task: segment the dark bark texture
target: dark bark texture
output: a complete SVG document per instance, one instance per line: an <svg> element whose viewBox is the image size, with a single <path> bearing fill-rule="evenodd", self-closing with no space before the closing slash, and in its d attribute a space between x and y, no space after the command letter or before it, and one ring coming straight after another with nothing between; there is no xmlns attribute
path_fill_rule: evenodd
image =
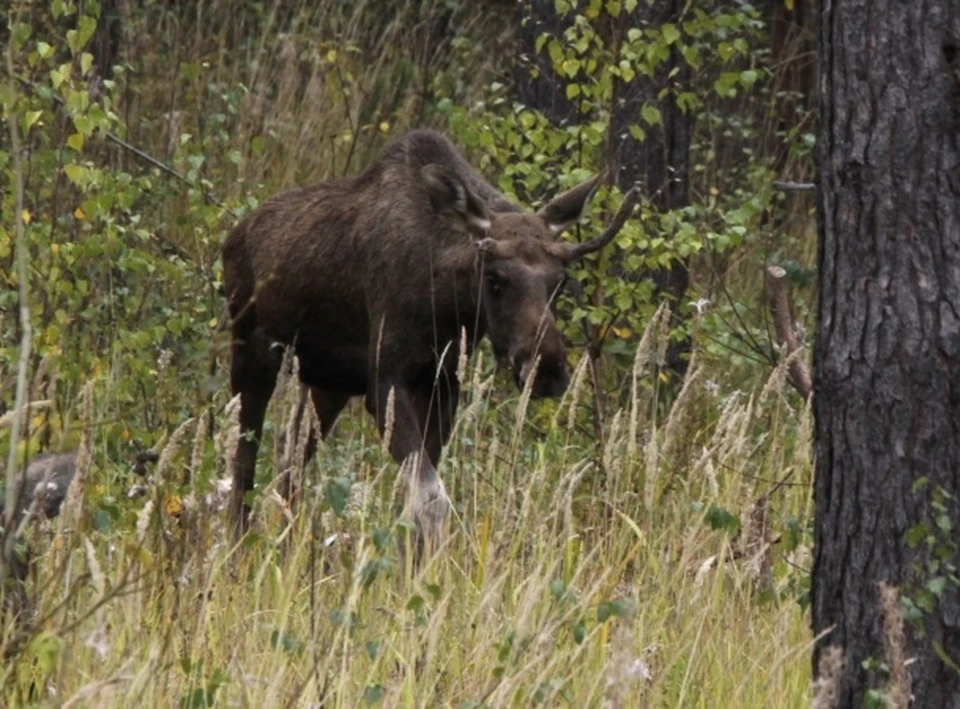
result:
<svg viewBox="0 0 960 709"><path fill-rule="evenodd" d="M819 327L815 356L814 412L816 421L815 556L813 575L813 631L826 634L815 646L814 668L825 648L835 644L843 651L845 666L836 707L862 707L867 689L884 689L884 675L862 668L864 659L890 660L885 651L878 585L883 581L899 587L902 597L912 597L933 575L923 544L912 549L904 537L921 524L935 530L937 514L931 503L938 488L954 496L948 511L953 531L946 539L955 563L960 493L960 91L957 49L960 44L960 3L956 0L826 0L821 13L821 121L819 155L820 278ZM908 625L906 654L914 707L959 708L960 700L960 665L960 610L956 587L951 585L926 619L922 635Z"/></svg>
<svg viewBox="0 0 960 709"><path fill-rule="evenodd" d="M629 83L615 78L608 143L608 163L614 169L618 186L624 191L639 181L657 210L663 212L689 205L690 149L695 115L680 110L672 87L689 87L691 80L690 67L675 48L669 59L659 66L652 77L637 75ZM616 53L631 27L658 27L668 22L679 22L686 3L682 0L655 0L651 5L641 1L633 12L622 12L617 19L612 19L607 40ZM654 281L656 301L667 299L671 305L673 325L682 324L678 311L689 286L688 263L679 260L670 267L634 275L640 277L648 276ZM687 338L669 343L665 365L680 377L684 374L691 342ZM650 126L640 118L645 103L655 107L661 112L661 124ZM642 141L636 139L628 129L635 124L642 125L646 135Z"/></svg>
<svg viewBox="0 0 960 709"><path fill-rule="evenodd" d="M520 51L513 73L514 84L517 96L522 103L541 112L557 126L575 124L578 119L577 106L565 96L565 84L553 68L551 60L546 51L538 53L536 49L537 38L546 33L562 38L564 30L571 26L573 15L559 16L556 11L554 0L522 0L519 4L519 20L518 44Z"/></svg>

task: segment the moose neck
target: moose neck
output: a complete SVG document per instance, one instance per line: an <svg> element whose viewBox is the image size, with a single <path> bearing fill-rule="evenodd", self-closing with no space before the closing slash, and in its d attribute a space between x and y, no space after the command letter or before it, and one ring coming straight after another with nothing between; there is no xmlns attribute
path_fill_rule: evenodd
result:
<svg viewBox="0 0 960 709"><path fill-rule="evenodd" d="M462 334L461 327L466 329L468 351L472 351L475 344L486 335L485 316L481 309L481 292L482 284L481 261L476 248L472 242L468 242L450 247L444 250L438 259L434 270L435 296L438 302L444 304L443 311L444 329L456 330L445 335L455 336L458 342Z"/></svg>

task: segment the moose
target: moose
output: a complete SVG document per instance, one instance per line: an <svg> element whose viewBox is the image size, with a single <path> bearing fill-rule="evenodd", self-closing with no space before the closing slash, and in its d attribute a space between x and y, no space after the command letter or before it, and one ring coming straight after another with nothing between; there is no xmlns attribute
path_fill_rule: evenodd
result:
<svg viewBox="0 0 960 709"><path fill-rule="evenodd" d="M450 504L436 469L456 413L459 390L456 369L463 341L469 353L485 335L499 361L509 366L516 384L536 398L561 396L570 380L564 344L556 325L555 308L568 265L610 243L640 200L636 187L629 191L609 227L592 241L565 243L559 235L579 220L603 173L555 197L535 213L523 211L482 178L443 134L418 129L391 143L363 174L284 192L266 201L237 224L225 240L223 251L224 285L232 334L230 380L234 395L240 394L240 436L234 461L230 517L238 536L248 528L250 508L244 495L254 487L255 465L265 414L287 346L298 358L300 379L316 410L321 440L327 435L350 398L362 395L392 456L405 470L408 506L422 538L438 538ZM311 431L308 456L315 450L316 438Z"/></svg>

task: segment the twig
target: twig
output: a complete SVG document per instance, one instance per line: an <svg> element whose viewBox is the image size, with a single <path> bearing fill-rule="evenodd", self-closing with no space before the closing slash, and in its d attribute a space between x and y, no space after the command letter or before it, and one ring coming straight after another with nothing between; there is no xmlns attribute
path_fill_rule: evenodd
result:
<svg viewBox="0 0 960 709"><path fill-rule="evenodd" d="M773 320L781 361L786 360L788 369L788 380L806 401L812 393L812 379L805 361L800 358L798 351L800 347L793 328L790 310L786 272L781 266L768 266L765 271L765 276L770 310Z"/></svg>
<svg viewBox="0 0 960 709"><path fill-rule="evenodd" d="M119 137L114 132L104 131L103 134L106 139L137 157L187 185L196 186L194 182L173 167L156 158ZM205 200L222 208L233 217L238 216L218 198L207 190L204 186L200 185L203 196ZM32 89L38 88L35 83L23 77L17 77L20 82ZM53 93L50 97L58 104L66 107L66 101L60 96Z"/></svg>
<svg viewBox="0 0 960 709"><path fill-rule="evenodd" d="M813 191L817 188L815 183L802 183L787 181L773 181L772 186L776 189L781 191L796 192L806 192Z"/></svg>
<svg viewBox="0 0 960 709"><path fill-rule="evenodd" d="M38 400L24 403L24 408L28 416L34 412L48 408L51 404L51 400ZM0 416L0 429L10 427L16 414L16 409L13 411L8 412Z"/></svg>
<svg viewBox="0 0 960 709"><path fill-rule="evenodd" d="M3 518L2 555L0 559L0 586L5 581L10 570L16 538L12 531L20 489L20 478L16 472L17 453L23 416L27 407L27 372L32 342L32 329L28 302L27 247L24 219L24 186L20 138L16 109L12 106L8 116L14 179L15 208L13 217L16 237L16 255L19 292L19 313L21 329L21 338L17 372L15 400L9 443L5 487L5 497L6 503ZM8 42L6 55L11 99L16 102L17 91L13 70L13 42ZM19 20L20 6L11 17L11 27L15 26L14 20Z"/></svg>

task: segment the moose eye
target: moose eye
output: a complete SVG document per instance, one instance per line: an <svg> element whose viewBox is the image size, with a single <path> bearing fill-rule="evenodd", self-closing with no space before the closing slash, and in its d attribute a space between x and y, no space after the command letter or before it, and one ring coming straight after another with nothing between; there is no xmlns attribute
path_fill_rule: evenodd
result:
<svg viewBox="0 0 960 709"><path fill-rule="evenodd" d="M503 281L499 274L493 273L487 273L486 278L487 284L493 295L498 295L502 289Z"/></svg>

